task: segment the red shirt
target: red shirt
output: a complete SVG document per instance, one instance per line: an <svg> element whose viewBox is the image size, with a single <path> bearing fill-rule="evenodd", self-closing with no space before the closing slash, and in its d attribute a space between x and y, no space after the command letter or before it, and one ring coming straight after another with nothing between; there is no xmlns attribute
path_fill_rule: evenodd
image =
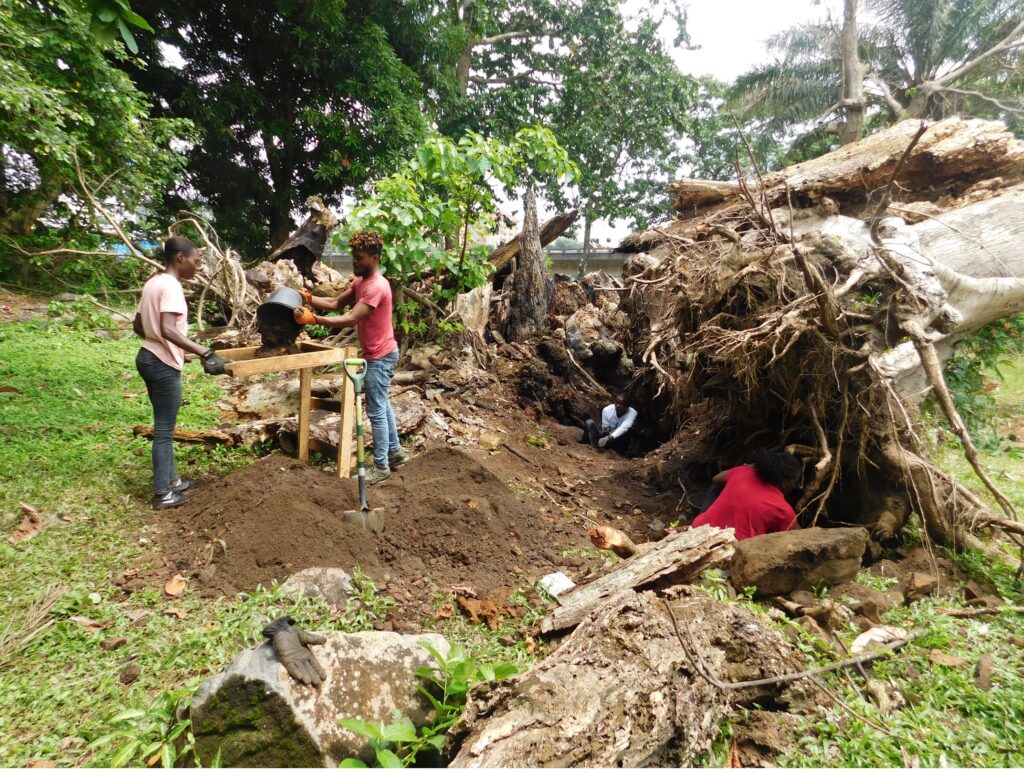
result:
<svg viewBox="0 0 1024 772"><path fill-rule="evenodd" d="M764 534L789 530L798 527L794 510L786 500L780 489L763 481L752 466L739 466L726 471L726 483L722 492L709 508L692 522L693 527L707 524L722 528L733 527L737 541Z"/></svg>
<svg viewBox="0 0 1024 772"><path fill-rule="evenodd" d="M357 323L357 332L363 357L368 360L378 360L393 352L397 347L392 321L392 295L390 284L380 273L375 271L369 278L356 277L351 286L356 302L362 302L373 309L369 315Z"/></svg>

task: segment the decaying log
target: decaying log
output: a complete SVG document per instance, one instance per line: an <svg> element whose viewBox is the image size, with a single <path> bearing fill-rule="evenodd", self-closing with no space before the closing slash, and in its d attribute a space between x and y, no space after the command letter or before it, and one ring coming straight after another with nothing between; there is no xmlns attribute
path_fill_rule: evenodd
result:
<svg viewBox="0 0 1024 772"><path fill-rule="evenodd" d="M1002 122L952 117L932 125L900 169L895 181L903 189L926 191L931 199L965 190L973 181L1006 175L1019 177L1023 157L1020 145ZM813 201L827 196L840 203L847 201L865 202L870 194L888 185L903 151L922 122L909 119L820 157L763 176L763 184L766 200L771 206L784 202L789 194L796 200ZM711 183L695 180L682 180L669 187L677 195L672 206L684 216L722 203L740 203L742 197L738 186L733 183Z"/></svg>
<svg viewBox="0 0 1024 772"><path fill-rule="evenodd" d="M626 592L585 619L555 652L513 681L498 682L471 692L466 712L452 731L458 751L450 767L675 767L692 765L697 756L709 749L732 705L766 704L787 705L811 693L804 683L785 687L775 684L734 691L718 689L697 673L676 635L663 601L653 592ZM669 603L680 624L691 625L705 665L721 682L771 677L802 670L801 658L779 633L768 629L760 619L738 605L717 602L700 592L681 587L684 596Z"/></svg>
<svg viewBox="0 0 1024 772"><path fill-rule="evenodd" d="M672 577L666 581L684 582L711 566L728 559L733 555L735 539L731 531L702 526L669 536L649 549L626 560L612 568L608 573L559 597L560 605L541 621L541 632L557 631L577 625L589 614L620 593L649 585L660 579Z"/></svg>
<svg viewBox="0 0 1024 772"><path fill-rule="evenodd" d="M275 439L283 423L277 419L255 421L242 424L225 426L215 429L194 430L176 427L174 432L173 441L186 444L198 444L240 446L250 445ZM152 425L137 425L132 428L133 435L152 440L154 431Z"/></svg>
<svg viewBox="0 0 1024 772"><path fill-rule="evenodd" d="M540 228L540 242L542 247L552 242L565 232L577 218L579 213L578 209L572 209L567 212L559 213L544 223ZM511 240L500 246L490 253L487 258L490 263L494 272L500 271L513 259L519 255L521 235L517 235Z"/></svg>

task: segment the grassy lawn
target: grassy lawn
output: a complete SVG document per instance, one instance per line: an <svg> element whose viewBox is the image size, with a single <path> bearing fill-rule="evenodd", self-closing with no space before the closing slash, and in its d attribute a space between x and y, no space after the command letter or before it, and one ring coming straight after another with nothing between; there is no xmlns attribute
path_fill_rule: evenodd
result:
<svg viewBox="0 0 1024 772"><path fill-rule="evenodd" d="M256 641L263 624L286 611L312 629L365 630L387 613L386 603L365 579L345 609L334 611L315 599L295 601L272 588L231 599L204 600L189 589L174 599L155 587L126 596L110 580L149 551L150 443L132 436L130 427L152 421L143 383L134 370L136 339L116 331L109 337L44 320L0 324L0 619L0 766L22 766L35 759L66 765L171 764L188 736L188 725L174 722L175 710L189 699L201 680L219 671L244 647ZM896 657L875 666L875 675L897 687L905 702L885 716L865 696L856 676L835 673L824 680L852 709L887 730L883 734L839 706L813 721L782 763L792 766L903 766L917 759L923 765L1024 765L1024 649L1009 639L1021 633L1020 617L1007 615L957 620L938 610L953 603L928 600L888 611L885 622L928 632ZM498 644L501 636L515 637L513 627L493 633L456 615L439 618L438 628L485 660L514 658L525 666L539 650L535 646ZM224 396L216 380L188 364L180 425L200 429L217 423L216 401ZM253 460L250 451L182 446L176 449L181 474L199 477L225 473ZM1007 440L985 447L985 461L1007 493L1024 509L1024 481L1016 443ZM959 556L962 566L993 581L1006 600L1024 605L1010 566L993 567L977 554ZM996 392L1005 425L1024 413L1024 364L1018 362ZM6 537L21 519L19 501L37 508L47 525L34 539L10 545ZM947 435L934 450L941 463L977 492L981 490ZM994 688L986 692L974 686L973 665L986 652L995 664ZM725 765L732 728L726 726L708 763ZM929 659L932 648L963 658L967 668L939 666ZM124 637L124 644L108 652L99 643ZM527 621L535 621L536 613L519 597ZM802 644L813 657L822 657L806 638ZM137 679L121 678L126 669L137 669ZM856 634L850 629L842 634L848 644Z"/></svg>
<svg viewBox="0 0 1024 772"><path fill-rule="evenodd" d="M32 759L47 759L60 765L158 762L171 737L173 708L189 697L202 679L217 672L245 646L256 641L264 623L286 611L313 629L368 629L383 608L371 586L340 615L316 600L293 601L273 589L228 600L201 599L187 588L181 598L170 598L154 587L125 597L110 579L145 553L151 477L148 441L132 437L131 426L151 423L150 406L133 362L138 345L133 336L101 339L93 333L41 320L0 325L0 506L4 538L0 542L0 766L22 766ZM214 425L221 388L195 364L186 365L185 399L178 425L197 428ZM178 446L179 471L186 476L220 475L252 460L249 452ZM48 526L32 540L9 545L7 536L20 519L19 501L37 508ZM118 678L128 665L138 666L138 679L126 685ZM114 651L103 650L99 642L119 636L127 641Z"/></svg>

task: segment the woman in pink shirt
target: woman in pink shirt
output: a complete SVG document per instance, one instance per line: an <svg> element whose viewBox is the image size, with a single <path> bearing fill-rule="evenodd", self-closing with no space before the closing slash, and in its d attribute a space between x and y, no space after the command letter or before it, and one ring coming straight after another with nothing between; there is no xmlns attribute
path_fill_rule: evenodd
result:
<svg viewBox="0 0 1024 772"><path fill-rule="evenodd" d="M185 492L196 485L194 481L181 479L177 473L174 461L173 438L178 411L182 400L182 370L186 350L198 354L207 373L223 374L225 361L212 350L190 340L187 336L187 305L181 282L193 278L199 266L201 255L196 245L185 237L170 237L155 255L165 266L165 271L152 276L145 284L133 326L136 334L144 340L136 358L136 367L145 383L154 414L154 429L152 447L153 481L153 508L162 509L178 506L185 501Z"/></svg>

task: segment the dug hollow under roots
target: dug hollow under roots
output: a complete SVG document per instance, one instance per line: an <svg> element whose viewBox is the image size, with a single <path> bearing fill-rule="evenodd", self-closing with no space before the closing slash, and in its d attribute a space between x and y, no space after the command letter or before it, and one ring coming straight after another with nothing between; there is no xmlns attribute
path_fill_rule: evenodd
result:
<svg viewBox="0 0 1024 772"><path fill-rule="evenodd" d="M841 239L810 230L800 239L792 234L799 214L766 208L751 196L745 204L723 208L681 233L664 233L660 260L635 260L621 307L632 321L628 352L643 370L637 381L647 392L630 398L649 405L648 412L671 416L675 434L654 466L660 481L689 490L703 486L717 469L749 462L752 448L786 449L804 460L802 492L796 506L802 525L865 524L879 541L893 540L912 510L920 513L927 535L938 544L979 547L976 531L985 526L997 527L1020 545L1023 531L1010 504L974 464L1007 515L999 518L981 500L930 463L914 426L915 404L900 391L884 357L901 342L913 341L925 360L932 342L953 316L934 277L907 267L898 254L903 222L889 224L882 234L858 243L858 252ZM949 400L940 400L970 458L973 448ZM939 369L929 371L935 391L948 394Z"/></svg>

